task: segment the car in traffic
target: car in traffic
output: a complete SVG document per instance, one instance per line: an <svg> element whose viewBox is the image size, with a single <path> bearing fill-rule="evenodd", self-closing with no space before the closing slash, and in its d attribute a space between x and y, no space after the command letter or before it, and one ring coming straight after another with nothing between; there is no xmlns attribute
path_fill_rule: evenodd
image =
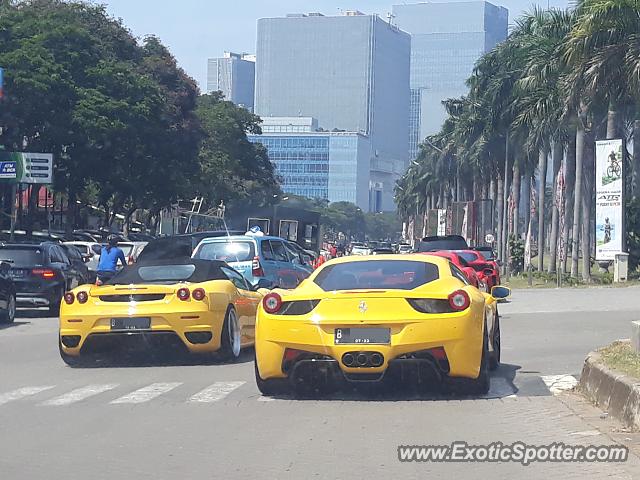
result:
<svg viewBox="0 0 640 480"><path fill-rule="evenodd" d="M191 256L192 252L204 238L209 238L236 235L241 235L245 232L235 231L217 230L219 231L207 231L161 237L155 239L149 242L138 256L138 261L149 261L178 258Z"/></svg>
<svg viewBox="0 0 640 480"><path fill-rule="evenodd" d="M268 236L238 235L203 239L194 250L192 257L198 259L224 261L242 274L252 285L256 285L261 279L265 279L277 286L284 288L293 288L310 275L313 270L310 266L305 264L301 258L291 247L287 246L287 241L279 237Z"/></svg>
<svg viewBox="0 0 640 480"><path fill-rule="evenodd" d="M478 276L483 282L487 284L489 288L500 284L500 274L498 266L496 262L487 260L481 252L474 249L472 250L457 250L453 252L459 256L467 262L468 266L472 268L476 271Z"/></svg>
<svg viewBox="0 0 640 480"><path fill-rule="evenodd" d="M399 254L408 254L413 252L413 249L411 245L407 244L399 244L397 250Z"/></svg>
<svg viewBox="0 0 640 480"><path fill-rule="evenodd" d="M73 266L62 246L56 243L48 242L37 244L0 244L0 261L10 264L9 275L13 281L15 286L17 306L25 307L48 307L51 315L58 315L61 301L66 290L72 289L85 282L80 271Z"/></svg>
<svg viewBox="0 0 640 480"><path fill-rule="evenodd" d="M256 327L255 362L256 384L263 395L274 395L293 391L297 393L328 391L343 382L379 382L388 377L432 384L444 384L466 393L483 394L489 390L489 370L497 368L500 361L500 332L497 300L509 296L509 289L496 286L491 294L484 293L469 284L464 276L455 272L447 258L414 254L405 256L345 257L327 262L297 288L289 291L277 289L265 295L259 308Z"/></svg>
<svg viewBox="0 0 640 480"><path fill-rule="evenodd" d="M148 242L134 242L127 241L123 242L118 242L118 247L122 250L127 261L127 264L130 265L136 262L143 251L147 247Z"/></svg>
<svg viewBox="0 0 640 480"><path fill-rule="evenodd" d="M244 277L223 262L185 258L139 263L125 267L103 286L85 285L66 292L60 312L58 344L62 360L70 366L82 365L84 355L122 345L133 340L139 340L139 346L171 345L194 354L215 354L226 359L238 359L242 348L253 345L256 310L264 292L259 291L264 282L252 287Z"/></svg>
<svg viewBox="0 0 640 480"><path fill-rule="evenodd" d="M372 249L371 254L374 255L380 255L395 254L395 251L391 248L379 247L375 247L377 248Z"/></svg>
<svg viewBox="0 0 640 480"><path fill-rule="evenodd" d="M356 256L364 256L371 255L372 251L372 249L368 246L363 243L352 243L351 247L350 254Z"/></svg>
<svg viewBox="0 0 640 480"><path fill-rule="evenodd" d="M443 236L428 236L423 238L417 245L417 252L429 252L447 250L467 250L469 247L465 238L459 235L445 235Z"/></svg>
<svg viewBox="0 0 640 480"><path fill-rule="evenodd" d="M79 273L79 283L82 284L92 282L92 276L89 271L87 263L88 263L89 259L83 256L80 250L76 247L72 245L62 244L61 245L69 260L73 269Z"/></svg>
<svg viewBox="0 0 640 480"><path fill-rule="evenodd" d="M486 285L475 270L475 269L470 266L463 257L453 251L445 250L441 251L427 252L423 254L442 257L447 259L456 267L455 274L461 273L472 286L481 289L486 290Z"/></svg>

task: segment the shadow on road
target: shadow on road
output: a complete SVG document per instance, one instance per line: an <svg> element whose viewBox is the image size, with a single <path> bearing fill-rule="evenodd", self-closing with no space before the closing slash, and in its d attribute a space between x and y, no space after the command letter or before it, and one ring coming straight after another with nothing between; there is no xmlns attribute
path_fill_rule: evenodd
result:
<svg viewBox="0 0 640 480"><path fill-rule="evenodd" d="M15 321L13 323L5 324L0 324L0 330L3 330L8 329L14 327L19 327L19 326L31 324L31 322Z"/></svg>
<svg viewBox="0 0 640 480"><path fill-rule="evenodd" d="M234 361L224 360L215 355L196 355L183 351L156 348L143 351L129 351L122 349L115 349L110 351L83 355L81 363L72 368L88 369L105 368L137 368L211 365L216 366L254 362L254 349L246 349L242 351L239 358Z"/></svg>
<svg viewBox="0 0 640 480"><path fill-rule="evenodd" d="M48 308L41 309L19 308L16 312L16 318L30 318L28 319L45 318L56 319L57 317L50 314Z"/></svg>
<svg viewBox="0 0 640 480"><path fill-rule="evenodd" d="M498 369L491 374L491 386L489 392L483 395L470 395L458 393L448 385L440 382L422 383L408 381L404 382L394 381L389 382L384 380L376 383L341 382L328 388L307 389L294 393L273 396L279 399L295 400L346 401L444 401L459 400L496 399L508 397L517 393L518 389L514 384L517 371L521 369L520 365L506 364L501 364Z"/></svg>

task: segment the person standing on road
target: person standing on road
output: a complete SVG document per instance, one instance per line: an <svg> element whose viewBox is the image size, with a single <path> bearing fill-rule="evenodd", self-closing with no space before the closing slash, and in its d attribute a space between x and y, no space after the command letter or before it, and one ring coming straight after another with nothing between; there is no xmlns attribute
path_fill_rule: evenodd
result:
<svg viewBox="0 0 640 480"><path fill-rule="evenodd" d="M97 279L96 284L101 285L111 279L117 273L118 259L122 264L122 266L126 266L126 259L124 253L118 246L118 237L115 235L109 235L107 238L107 245L102 248L97 273Z"/></svg>

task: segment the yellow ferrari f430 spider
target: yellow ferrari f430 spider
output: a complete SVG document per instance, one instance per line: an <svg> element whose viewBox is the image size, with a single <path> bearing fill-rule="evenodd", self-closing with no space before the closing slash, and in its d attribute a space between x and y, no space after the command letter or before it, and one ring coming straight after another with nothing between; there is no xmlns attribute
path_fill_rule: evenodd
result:
<svg viewBox="0 0 640 480"><path fill-rule="evenodd" d="M62 360L71 365L79 364L83 354L126 343L141 345L170 344L192 353L216 353L229 359L237 358L242 348L253 344L256 310L263 296L237 272L223 262L192 259L171 260L137 264L125 268L103 286L84 285L66 293L61 304L59 332L59 347Z"/></svg>
<svg viewBox="0 0 640 480"><path fill-rule="evenodd" d="M256 354L255 373L258 389L268 396L290 389L327 387L343 381L377 382L394 375L402 379L413 378L422 383L451 383L466 393L485 394L489 388L489 370L498 366L500 359L500 330L497 301L510 293L506 287L494 287L491 294L482 292L468 283L464 274L446 258L418 255L383 255L372 257L344 257L326 263L295 289L289 291L275 290L264 297L259 308L256 326Z"/></svg>

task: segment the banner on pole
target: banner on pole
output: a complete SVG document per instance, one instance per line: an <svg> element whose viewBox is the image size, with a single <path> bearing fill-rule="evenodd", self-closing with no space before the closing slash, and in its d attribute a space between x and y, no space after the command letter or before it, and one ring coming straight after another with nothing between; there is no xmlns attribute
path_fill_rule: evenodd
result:
<svg viewBox="0 0 640 480"><path fill-rule="evenodd" d="M0 154L0 183L4 183L49 184L53 183L53 154L18 152L1 152Z"/></svg>
<svg viewBox="0 0 640 480"><path fill-rule="evenodd" d="M623 220L624 214L624 168L623 143L622 139L596 141L596 169L595 173L596 199L596 260L614 260L616 254L623 252L624 238L624 224Z"/></svg>

